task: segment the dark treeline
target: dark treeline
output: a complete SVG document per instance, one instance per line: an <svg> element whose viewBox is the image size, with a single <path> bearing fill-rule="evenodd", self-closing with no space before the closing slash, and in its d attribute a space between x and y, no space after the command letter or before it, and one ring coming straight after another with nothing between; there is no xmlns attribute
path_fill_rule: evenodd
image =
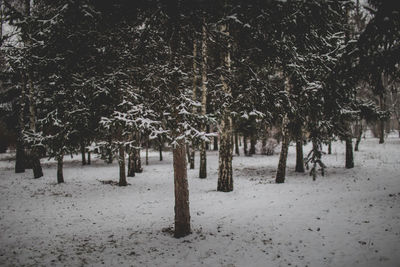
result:
<svg viewBox="0 0 400 267"><path fill-rule="evenodd" d="M371 1L363 8L359 2L318 0L305 1L150 0L135 1L61 0L5 1L1 2L1 22L8 25L8 32L2 32L1 109L2 123L16 143L16 173L32 167L35 179L43 175L39 158L44 155L58 159L57 182L63 183L63 156L80 152L83 164L90 164L91 153L100 153L109 164L116 156L120 169L119 186L127 186L125 159L129 177L142 171L140 150L151 146L160 151L160 161L165 142L172 148L175 190L175 237L181 237L190 233L189 195L187 177L187 165L195 169L195 150L200 151L199 178L207 178L206 150L212 147L219 152L218 191L231 192L233 188L232 153L239 155L239 143L243 142L245 156L255 154L258 140L262 143L262 154L271 155L278 143L281 149L276 176L276 183L285 182L286 162L290 141L296 144L296 172L304 172L307 165L314 180L319 170L324 175L323 146L338 138L346 142L346 169L354 166L352 139L356 136L356 151L367 123L378 123L380 142L384 142L385 126L392 112L399 121L398 75L400 52L400 4L393 1ZM312 142L312 150L303 156L303 144Z"/></svg>

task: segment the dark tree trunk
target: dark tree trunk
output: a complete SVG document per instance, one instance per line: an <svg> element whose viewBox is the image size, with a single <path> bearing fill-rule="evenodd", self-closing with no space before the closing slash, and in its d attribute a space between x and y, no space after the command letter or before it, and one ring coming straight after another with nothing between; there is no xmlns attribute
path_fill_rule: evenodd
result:
<svg viewBox="0 0 400 267"><path fill-rule="evenodd" d="M15 169L15 173L21 173L25 172L25 152L23 143L20 136L17 138L16 149L16 156Z"/></svg>
<svg viewBox="0 0 400 267"><path fill-rule="evenodd" d="M352 143L352 139L351 137L347 137L345 141L346 147L346 158L345 167L348 168L353 168L354 166L353 150Z"/></svg>
<svg viewBox="0 0 400 267"><path fill-rule="evenodd" d="M119 156L118 160L119 166L119 186L127 186L127 183L125 169L125 152L124 147L125 146L121 145L119 147Z"/></svg>
<svg viewBox="0 0 400 267"><path fill-rule="evenodd" d="M257 139L255 134L253 132L250 137L250 146L249 155L252 156L250 155L255 155L256 153L256 145Z"/></svg>
<svg viewBox="0 0 400 267"><path fill-rule="evenodd" d="M235 153L238 157L240 155L239 144L239 137L237 132L235 132L234 140L235 142Z"/></svg>
<svg viewBox="0 0 400 267"><path fill-rule="evenodd" d="M112 145L112 140L110 135L109 137L108 144L106 152L107 154L107 163L110 164L113 162L112 147L111 149Z"/></svg>
<svg viewBox="0 0 400 267"><path fill-rule="evenodd" d="M173 150L173 157L174 179L175 206L174 208L175 212L175 223L174 236L177 238L183 237L191 233L190 224L189 195L188 183L187 176L186 158L185 151L185 144L184 140L179 140L177 146Z"/></svg>
<svg viewBox="0 0 400 267"><path fill-rule="evenodd" d="M205 149L206 151L211 149L210 148L209 142L205 142ZM208 124L206 127L206 133L209 134L210 132L210 127Z"/></svg>
<svg viewBox="0 0 400 267"><path fill-rule="evenodd" d="M40 158L38 154L38 152L36 148L33 148L31 151L32 166L34 177L35 179L39 178L43 176L43 173L42 168L40 162Z"/></svg>
<svg viewBox="0 0 400 267"><path fill-rule="evenodd" d="M289 137L287 133L283 133L282 138L281 150L280 155L277 172L276 177L276 183L284 183L285 179L286 169L287 157L288 153L289 141Z"/></svg>
<svg viewBox="0 0 400 267"><path fill-rule="evenodd" d="M243 147L244 155L246 156L248 155L247 142L247 136L245 133L243 136Z"/></svg>
<svg viewBox="0 0 400 267"><path fill-rule="evenodd" d="M200 155L200 159L199 174L199 178L206 178L207 176L207 168L206 151L206 142L204 141L201 142Z"/></svg>
<svg viewBox="0 0 400 267"><path fill-rule="evenodd" d="M385 127L385 121L384 119L380 119L379 124L379 144L383 144L384 143ZM381 93L379 100L380 106L380 108L382 111L385 110L385 106L384 97Z"/></svg>
<svg viewBox="0 0 400 267"><path fill-rule="evenodd" d="M191 143L190 154L190 169L194 169L195 167L195 147L193 142Z"/></svg>
<svg viewBox="0 0 400 267"><path fill-rule="evenodd" d="M163 153L162 155L163 147L163 141L161 136L158 137L159 141L159 160L162 161L163 159Z"/></svg>
<svg viewBox="0 0 400 267"><path fill-rule="evenodd" d="M145 162L146 166L149 165L148 151L149 147L149 138L147 135L146 144L146 149L145 158Z"/></svg>
<svg viewBox="0 0 400 267"><path fill-rule="evenodd" d="M63 170L63 155L61 152L61 154L57 156L57 182L60 183L64 183Z"/></svg>
<svg viewBox="0 0 400 267"><path fill-rule="evenodd" d="M86 156L85 158L86 153L85 144L83 139L81 139L80 146L81 153L82 165L86 165Z"/></svg>
<svg viewBox="0 0 400 267"><path fill-rule="evenodd" d="M91 165L91 154L90 150L88 150L87 155L87 160L88 158L87 163L89 165Z"/></svg>
<svg viewBox="0 0 400 267"><path fill-rule="evenodd" d="M128 160L128 172L127 176L130 177L134 177L135 175L135 168L134 153L131 148L131 152L129 153Z"/></svg>
<svg viewBox="0 0 400 267"><path fill-rule="evenodd" d="M219 170L217 191L228 192L233 191L233 183L232 160L232 149L233 151L232 142L232 123L231 119L228 114L225 114L220 127L221 132L220 135L219 161Z"/></svg>
<svg viewBox="0 0 400 267"><path fill-rule="evenodd" d="M332 146L331 142L329 142L328 147L328 154L332 154Z"/></svg>
<svg viewBox="0 0 400 267"><path fill-rule="evenodd" d="M297 137L296 140L296 163L295 172L305 173L304 167L304 163L303 148L303 140L301 132Z"/></svg>
<svg viewBox="0 0 400 267"><path fill-rule="evenodd" d="M359 145L361 141L362 137L363 130L363 126L362 123L360 123L357 128L357 137L355 146L354 150L357 151L359 151Z"/></svg>
<svg viewBox="0 0 400 267"><path fill-rule="evenodd" d="M218 136L214 136L216 137L213 137L213 141L214 141L213 145L213 149L214 151L218 151Z"/></svg>
<svg viewBox="0 0 400 267"><path fill-rule="evenodd" d="M136 149L134 150L135 154L135 158L134 156L135 162L135 172L138 173L142 173L143 171L142 164L141 166L141 161L140 148L138 149Z"/></svg>
<svg viewBox="0 0 400 267"><path fill-rule="evenodd" d="M186 150L187 162L190 163L190 147L189 143L186 143L186 147L185 145Z"/></svg>

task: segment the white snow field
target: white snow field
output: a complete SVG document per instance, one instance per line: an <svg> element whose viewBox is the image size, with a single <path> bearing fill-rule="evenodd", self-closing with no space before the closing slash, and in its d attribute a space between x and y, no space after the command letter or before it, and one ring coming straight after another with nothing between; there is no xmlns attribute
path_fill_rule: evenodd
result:
<svg viewBox="0 0 400 267"><path fill-rule="evenodd" d="M355 169L344 169L344 143L337 142L333 144L333 155L324 155L324 161L328 166L325 178L320 176L314 182L308 174L294 174L295 146L290 146L286 184L274 184L274 177L279 155L270 156L234 157L234 191L230 193L216 192L218 157L216 152L208 152L208 179L198 179L198 169L188 171L189 179L192 234L184 238L176 239L171 236L174 217L174 205L172 155L168 152L164 152L164 161L159 162L157 152L151 152L150 166L144 166L144 172L128 179L129 186L123 187L101 184L101 180L118 180L118 168L116 164L107 165L97 158L91 166L81 166L77 157L72 160L67 156L64 173L65 184L56 185L56 165L54 161L43 160L45 177L33 180L30 169L23 174L14 174L13 168L14 162L7 159L7 155L2 156L0 163L0 266L258 266L400 266L400 138L391 135L382 146L373 137L361 141L360 152L355 152Z"/></svg>

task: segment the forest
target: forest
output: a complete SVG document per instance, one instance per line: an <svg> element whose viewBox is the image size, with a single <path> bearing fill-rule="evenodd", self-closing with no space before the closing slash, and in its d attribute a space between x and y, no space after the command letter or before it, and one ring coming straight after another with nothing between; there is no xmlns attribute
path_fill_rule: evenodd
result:
<svg viewBox="0 0 400 267"><path fill-rule="evenodd" d="M167 0L0 0L1 29L0 34L0 230L0 265L9 266L39 265L174 266L395 266L400 263L400 180L396 172L400 164L400 1L382 0ZM319 232L325 225L330 229L329 233ZM341 237L340 230L349 234Z"/></svg>

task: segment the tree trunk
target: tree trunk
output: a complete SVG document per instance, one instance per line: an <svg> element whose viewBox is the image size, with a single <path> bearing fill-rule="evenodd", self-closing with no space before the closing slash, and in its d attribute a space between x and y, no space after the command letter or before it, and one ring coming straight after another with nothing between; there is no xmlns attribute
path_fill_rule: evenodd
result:
<svg viewBox="0 0 400 267"><path fill-rule="evenodd" d="M145 158L145 162L146 166L149 165L148 151L149 147L149 138L147 135L146 144L146 149Z"/></svg>
<svg viewBox="0 0 400 267"><path fill-rule="evenodd" d="M305 173L304 167L304 163L303 148L303 139L301 131L301 128L299 133L296 139L296 163L295 172Z"/></svg>
<svg viewBox="0 0 400 267"><path fill-rule="evenodd" d="M223 111L222 118L219 129L221 130L219 134L220 138L219 159L218 180L217 191L225 192L229 192L233 191L233 179L232 162L233 146L232 141L233 139L232 134L233 128L232 119L230 115L230 111L227 107ZM226 68L226 73L230 73L231 62L230 53L230 49L231 45L228 39L227 51L224 51L224 64ZM231 95L231 89L227 81L227 77L224 77L224 74L221 74L222 90L227 95ZM222 33L229 36L229 31L227 25L222 25L221 30Z"/></svg>
<svg viewBox="0 0 400 267"><path fill-rule="evenodd" d="M136 149L134 149L135 155L134 160L135 158L135 172L138 173L142 173L143 171L142 164L141 166L141 161L140 148Z"/></svg>
<svg viewBox="0 0 400 267"><path fill-rule="evenodd" d="M25 127L24 113L25 107L25 97L26 83L25 79L23 79L21 89L21 94L19 98L19 111L17 132L16 149L16 156L15 173L21 173L25 172L25 161L26 163L25 149L23 139L23 134L22 134ZM23 74L22 77L24 77Z"/></svg>
<svg viewBox="0 0 400 267"><path fill-rule="evenodd" d="M135 177L135 166L134 153L132 148L128 156L128 172L127 176L130 177Z"/></svg>
<svg viewBox="0 0 400 267"><path fill-rule="evenodd" d="M161 161L163 160L163 156L162 152L163 148L163 141L161 136L158 137L159 141L159 160Z"/></svg>
<svg viewBox="0 0 400 267"><path fill-rule="evenodd" d="M220 138L219 159L219 163L218 182L217 191L228 192L233 191L233 183L232 160L232 121L227 111L220 125Z"/></svg>
<svg viewBox="0 0 400 267"><path fill-rule="evenodd" d="M82 138L80 143L81 157L82 165L86 165L86 159L85 157L86 153L85 144L83 138Z"/></svg>
<svg viewBox="0 0 400 267"><path fill-rule="evenodd" d="M187 175L186 161L185 150L185 143L183 139L178 141L178 145L173 149L173 157L174 179L175 206L174 208L175 212L175 223L174 236L177 238L183 237L190 234L190 221L189 198L189 193Z"/></svg>
<svg viewBox="0 0 400 267"><path fill-rule="evenodd" d="M127 186L127 183L125 169L125 152L124 147L125 146L121 145L119 147L119 156L118 160L119 166L119 186Z"/></svg>
<svg viewBox="0 0 400 267"><path fill-rule="evenodd" d="M345 167L348 168L353 168L354 166L353 150L352 145L352 139L351 137L347 137L345 141L346 147L346 158Z"/></svg>
<svg viewBox="0 0 400 267"><path fill-rule="evenodd" d="M195 153L194 144L192 141L190 150L190 169L194 169L195 167Z"/></svg>
<svg viewBox="0 0 400 267"><path fill-rule="evenodd" d="M91 154L90 150L88 150L87 155L87 164L90 165L91 165Z"/></svg>
<svg viewBox="0 0 400 267"><path fill-rule="evenodd" d="M362 122L359 122L361 123L357 125L357 137L355 146L354 150L357 151L359 151L359 145L361 141L362 138L363 128Z"/></svg>
<svg viewBox="0 0 400 267"><path fill-rule="evenodd" d="M257 139L255 134L253 132L250 137L250 146L249 155L252 156L250 155L255 155L256 153L256 145Z"/></svg>
<svg viewBox="0 0 400 267"><path fill-rule="evenodd" d="M16 143L16 156L15 169L15 173L21 173L25 172L25 153L24 146L21 135L23 135L19 132L18 135ZM21 130L17 130L19 131Z"/></svg>
<svg viewBox="0 0 400 267"><path fill-rule="evenodd" d="M328 147L328 154L332 154L332 144L333 143L329 142Z"/></svg>
<svg viewBox="0 0 400 267"><path fill-rule="evenodd" d="M213 139L214 143L213 144L213 149L214 151L218 151L218 136L214 136Z"/></svg>
<svg viewBox="0 0 400 267"><path fill-rule="evenodd" d="M289 136L287 133L283 133L282 138L281 150L280 155L277 172L276 177L276 183L284 183L285 179L286 169L287 157L288 153L289 141Z"/></svg>
<svg viewBox="0 0 400 267"><path fill-rule="evenodd" d="M285 179L286 171L286 166L288 153L288 149L290 141L288 125L289 123L289 119L287 114L285 114L283 119L282 126L282 135L281 140L282 138L281 150L280 155L277 172L276 175L276 183L284 183ZM289 80L286 76L285 83L285 91L290 92L289 84Z"/></svg>
<svg viewBox="0 0 400 267"><path fill-rule="evenodd" d="M107 163L110 164L113 162L112 147L111 149L112 145L112 139L110 135L109 137L108 144L106 154L107 152Z"/></svg>
<svg viewBox="0 0 400 267"><path fill-rule="evenodd" d="M57 157L57 182L60 183L64 183L63 170L63 155L64 157L63 153L60 153Z"/></svg>
<svg viewBox="0 0 400 267"><path fill-rule="evenodd" d="M207 100L207 86L208 82L207 77L207 33L205 24L205 20L203 20L202 33L202 52L201 50L202 58L202 91L201 110L201 114L204 118L206 116ZM207 178L207 169L206 150L208 149L207 145L208 145L205 141L201 141L200 150L200 159L199 174L199 178ZM206 132L206 125L203 124L203 132Z"/></svg>
<svg viewBox="0 0 400 267"><path fill-rule="evenodd" d="M247 134L244 134L243 137L243 147L244 155L246 156L248 155L247 142Z"/></svg>
<svg viewBox="0 0 400 267"><path fill-rule="evenodd" d="M383 144L384 143L385 127L385 121L384 119L380 119L379 124L379 144ZM380 107L381 111L384 111L385 109L384 97L382 93L379 98Z"/></svg>
<svg viewBox="0 0 400 267"><path fill-rule="evenodd" d="M235 142L235 153L238 157L240 155L239 146L239 137L237 132L235 132L234 140Z"/></svg>

